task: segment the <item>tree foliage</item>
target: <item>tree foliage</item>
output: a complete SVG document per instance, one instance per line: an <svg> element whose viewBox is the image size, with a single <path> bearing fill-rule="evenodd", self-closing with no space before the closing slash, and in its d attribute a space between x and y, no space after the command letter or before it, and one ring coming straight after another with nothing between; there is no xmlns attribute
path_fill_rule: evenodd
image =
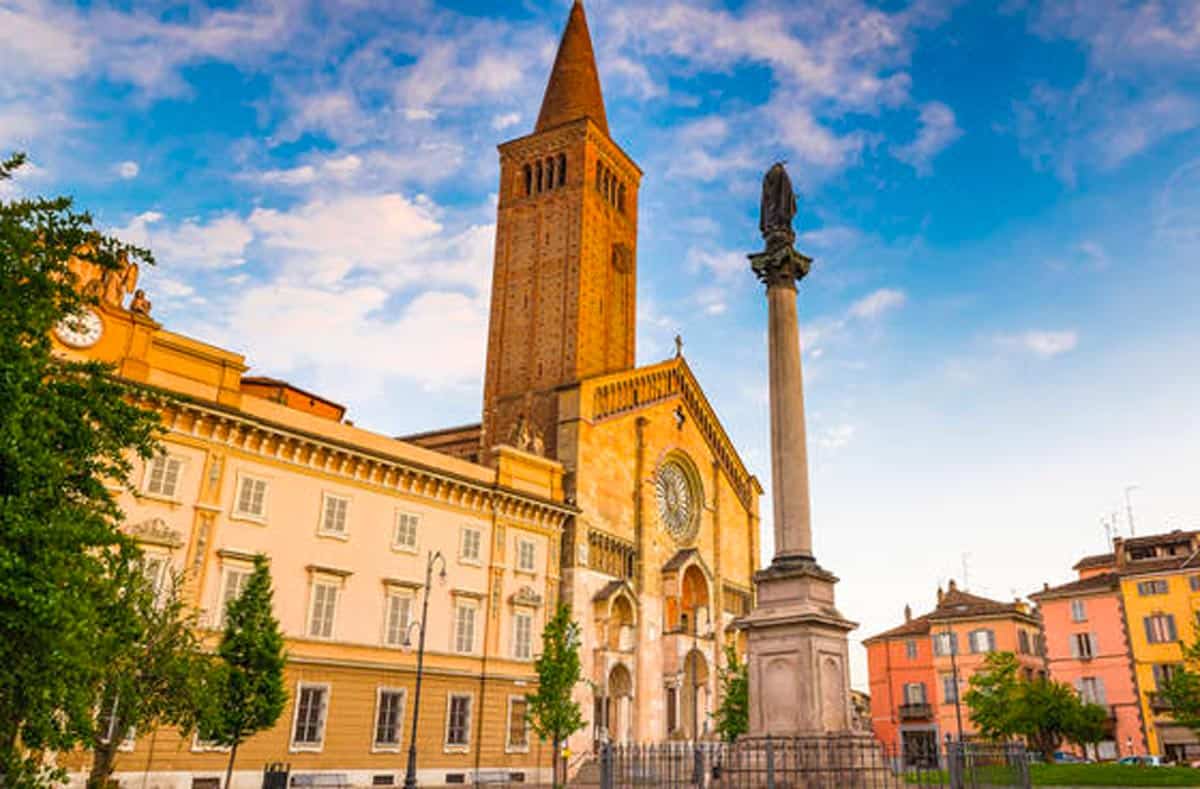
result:
<svg viewBox="0 0 1200 789"><path fill-rule="evenodd" d="M262 554L255 557L253 570L240 595L229 603L225 611L225 627L218 650L219 663L214 671L210 688L209 707L201 723L202 737L231 748L226 778L228 788L238 746L256 732L272 727L281 715L287 700L283 676L286 659L283 637L272 609L273 594L268 559Z"/></svg>
<svg viewBox="0 0 1200 789"><path fill-rule="evenodd" d="M749 730L749 696L748 665L741 662L734 645L725 645L725 665L719 669L719 678L721 689L721 702L715 714L716 721L715 730L723 741L732 743Z"/></svg>
<svg viewBox="0 0 1200 789"><path fill-rule="evenodd" d="M1013 653L998 652L987 655L984 669L972 676L964 700L970 711L971 719L985 738L996 740L1020 737L1048 760L1063 741L1084 745L1097 742L1103 738L1103 729L1108 712L1099 705L1083 702L1069 685L1044 678L1027 679L1021 676L1018 663Z"/></svg>
<svg viewBox="0 0 1200 789"><path fill-rule="evenodd" d="M158 417L134 403L129 386L112 375L111 367L93 361L68 361L54 355L50 337L55 326L77 317L96 298L82 291L70 264L73 257L107 271L117 271L128 261L153 262L148 252L100 234L88 214L76 211L69 198L0 200L0 426L0 770L6 787L37 785L48 780L40 754L47 750L67 750L93 736L95 689L101 681L111 636L103 613L120 604L116 572L138 556L136 546L118 530L123 519L111 489L126 484L134 456L148 457L154 452ZM0 163L0 182L9 181L25 160L19 154Z"/></svg>
<svg viewBox="0 0 1200 789"><path fill-rule="evenodd" d="M1176 666L1173 672L1160 685L1158 689L1159 697L1169 706L1172 718L1181 725L1200 733L1200 634L1192 644L1184 646L1183 651L1184 662Z"/></svg>
<svg viewBox="0 0 1200 789"><path fill-rule="evenodd" d="M195 613L180 595L181 575L171 575L160 590L153 579L147 577L140 564L127 567L118 578L123 592L112 621L120 624L109 631L112 640L96 697L100 723L90 743L94 755L88 786L105 787L113 770L116 753L126 732L149 731L170 724L189 734L195 727L204 705L204 692L212 661L202 652L196 634Z"/></svg>
<svg viewBox="0 0 1200 789"><path fill-rule="evenodd" d="M556 782L561 745L572 734L584 727L585 723L580 706L572 697L573 691L582 678L582 667L579 651L580 645L579 626L571 619L570 610L564 602L560 601L553 617L547 622L542 634L542 654L534 661L538 679L537 693L527 696L531 727L543 740L551 740Z"/></svg>

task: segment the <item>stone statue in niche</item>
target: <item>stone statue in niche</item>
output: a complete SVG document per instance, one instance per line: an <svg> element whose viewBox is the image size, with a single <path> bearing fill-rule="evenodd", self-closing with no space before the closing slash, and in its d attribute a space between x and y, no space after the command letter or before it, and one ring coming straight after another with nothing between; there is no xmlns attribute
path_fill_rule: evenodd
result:
<svg viewBox="0 0 1200 789"><path fill-rule="evenodd" d="M760 231L769 248L773 246L772 242L785 241L790 244L795 240L793 221L797 211L797 202L790 178L782 162L776 162L764 176L760 207Z"/></svg>
<svg viewBox="0 0 1200 789"><path fill-rule="evenodd" d="M522 414L514 426L510 439L511 445L522 451L543 455L545 451L545 443L540 431L532 425L532 421Z"/></svg>
<svg viewBox="0 0 1200 789"><path fill-rule="evenodd" d="M139 273L138 264L126 261L123 268L106 270L102 278L102 292L101 296L104 302L117 307L123 306L126 295L135 293Z"/></svg>

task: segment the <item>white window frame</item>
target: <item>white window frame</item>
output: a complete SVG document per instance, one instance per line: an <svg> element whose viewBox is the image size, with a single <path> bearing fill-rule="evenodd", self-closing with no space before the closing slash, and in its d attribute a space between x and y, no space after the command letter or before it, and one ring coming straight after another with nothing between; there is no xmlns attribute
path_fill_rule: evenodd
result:
<svg viewBox="0 0 1200 789"><path fill-rule="evenodd" d="M1077 623L1087 622L1087 612L1086 601L1082 599L1075 599L1070 601L1071 611L1071 621Z"/></svg>
<svg viewBox="0 0 1200 789"><path fill-rule="evenodd" d="M148 498L157 499L169 502L179 503L181 499L179 494L187 461L186 457L165 452L154 455L145 465L141 489L141 495ZM175 484L171 491L151 491L151 483L153 478L155 465L161 461L167 464L174 463L178 464L176 469ZM169 469L169 465L163 471L164 481Z"/></svg>
<svg viewBox="0 0 1200 789"><path fill-rule="evenodd" d="M528 698L523 695L512 694L508 695L505 723L505 754L512 754L516 753L523 754L530 752L530 729L528 709ZM526 704L525 727L525 745L513 744L511 740L513 706L515 701L521 701Z"/></svg>
<svg viewBox="0 0 1200 789"><path fill-rule="evenodd" d="M529 661L533 659L533 639L535 620L535 611L527 609L518 608L513 612L512 621L512 658L516 660ZM526 644L527 654L523 655L519 654L518 622L522 619L527 619L529 624L528 640Z"/></svg>
<svg viewBox="0 0 1200 789"><path fill-rule="evenodd" d="M321 506L317 532L319 536L343 540L349 540L351 497L346 495L323 490L321 501ZM343 509L342 530L330 529L327 520L329 504L331 500L341 503Z"/></svg>
<svg viewBox="0 0 1200 789"><path fill-rule="evenodd" d="M304 632L307 638L325 641L335 640L336 632L336 627L338 608L343 587L342 579L322 574L312 574L309 586L309 600ZM317 601L317 586L329 587L334 590L333 610L329 619L328 634L314 634L313 630L315 609Z"/></svg>
<svg viewBox="0 0 1200 789"><path fill-rule="evenodd" d="M372 721L371 748L371 753L400 753L403 746L405 715L407 707L407 688L381 686L377 688L375 711ZM396 733L396 742L392 744L382 744L378 742L379 716L382 710L382 698L385 693L400 695L399 710L397 714Z"/></svg>
<svg viewBox="0 0 1200 789"><path fill-rule="evenodd" d="M465 564L478 566L482 565L482 555L483 551L482 534L482 528L475 526L465 525L460 528L459 551L459 562ZM466 551L467 537L469 533L474 533L475 552L475 556L469 556Z"/></svg>
<svg viewBox="0 0 1200 789"><path fill-rule="evenodd" d="M414 607L416 600L415 592L409 588L387 585L385 589L385 598L382 640L384 645L390 647L403 647L403 642L410 625L414 620ZM392 605L395 598L408 600L408 609L407 616L399 631L399 641L392 642L391 621Z"/></svg>
<svg viewBox="0 0 1200 789"><path fill-rule="evenodd" d="M907 639L905 642L905 655L907 660L914 660L918 659L919 653L919 646L916 639Z"/></svg>
<svg viewBox="0 0 1200 789"><path fill-rule="evenodd" d="M451 692L446 695L445 721L444 725L443 748L444 753L469 753L471 747L472 729L475 697L473 693ZM466 698L468 703L465 726L465 743L459 744L453 744L449 742L452 706L454 698Z"/></svg>
<svg viewBox="0 0 1200 789"><path fill-rule="evenodd" d="M537 542L532 539L522 537L518 537L516 541L516 564L515 571L532 575L536 575L537 569ZM523 561L525 548L528 548L530 561L527 567Z"/></svg>
<svg viewBox="0 0 1200 789"><path fill-rule="evenodd" d="M397 509L394 514L391 541L391 546L393 550L416 554L419 550L419 531L423 517L418 513ZM398 541L400 526L403 519L410 519L412 531L412 545Z"/></svg>
<svg viewBox="0 0 1200 789"><path fill-rule="evenodd" d="M142 560L143 573L150 582L153 588L156 605L161 605L167 588L167 580L170 576L172 571L171 553L165 549L148 546L142 546L143 553ZM153 561L160 561L161 565L153 577L145 571L149 569L148 565Z"/></svg>
<svg viewBox="0 0 1200 789"><path fill-rule="evenodd" d="M953 674L943 674L941 677L943 705L954 704L959 700L961 689L958 685ZM949 687L954 687L954 696L952 697L946 692Z"/></svg>
<svg viewBox="0 0 1200 789"><path fill-rule="evenodd" d="M1084 660L1090 660L1096 658L1097 647L1095 634L1088 632L1072 633L1072 656L1077 659Z"/></svg>
<svg viewBox="0 0 1200 789"><path fill-rule="evenodd" d="M236 481L231 515L231 519L261 524L266 524L269 512L270 496L270 480L266 477L246 472L239 471L236 476ZM254 482L263 484L262 512L258 513L241 509L241 493L246 482Z"/></svg>
<svg viewBox="0 0 1200 789"><path fill-rule="evenodd" d="M903 693L904 703L910 705L925 704L929 704L926 686L924 682L907 682L903 688ZM919 695L921 700L917 701L912 700L913 695ZM919 692L914 694L910 690L915 688Z"/></svg>
<svg viewBox="0 0 1200 789"><path fill-rule="evenodd" d="M231 750L229 746L221 746L210 740L201 740L198 731L193 732L190 749L191 753L227 753Z"/></svg>
<svg viewBox="0 0 1200 789"><path fill-rule="evenodd" d="M477 653L479 616L481 608L477 600L457 595L454 599L454 615L451 628L451 640L450 649L453 654L466 655L473 655ZM471 626L471 642L470 647L467 651L459 650L459 613L461 609L468 609L472 611Z"/></svg>
<svg viewBox="0 0 1200 789"><path fill-rule="evenodd" d="M247 562L226 559L221 562L221 572L215 614L216 629L224 629L226 622L226 611L228 603L227 597L229 588L230 574L235 572L244 576L239 587L239 594L245 588L245 584L253 571L253 565Z"/></svg>
<svg viewBox="0 0 1200 789"><path fill-rule="evenodd" d="M329 710L331 709L331 683L298 681L294 698L293 720L289 740L289 752L296 753L318 753L323 750L325 735L328 729ZM323 706L320 724L320 739L318 743L297 743L296 739L302 695L304 690L309 688L324 690Z"/></svg>

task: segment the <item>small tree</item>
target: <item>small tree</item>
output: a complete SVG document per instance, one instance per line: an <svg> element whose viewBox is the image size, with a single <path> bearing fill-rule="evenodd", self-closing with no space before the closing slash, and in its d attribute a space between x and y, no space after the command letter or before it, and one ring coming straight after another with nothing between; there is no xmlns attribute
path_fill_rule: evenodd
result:
<svg viewBox="0 0 1200 789"><path fill-rule="evenodd" d="M1083 702L1069 685L1044 678L1027 680L1019 676L1019 666L1013 653L1000 652L987 655L984 669L971 677L969 690L964 696L971 718L984 737L994 740L1023 737L1030 746L1051 761L1054 752L1064 740L1082 745L1098 742L1102 737L1107 711L1099 705Z"/></svg>
<svg viewBox="0 0 1200 789"><path fill-rule="evenodd" d="M76 211L69 198L0 200L0 620L0 779L7 788L46 784L57 777L43 767L41 751L70 749L89 740L95 725L94 706L111 636L103 613L119 603L111 570L138 555L131 540L119 531L123 516L110 490L127 482L135 456L149 457L156 448L157 415L135 403L130 386L113 376L111 367L97 362L67 360L56 354L50 337L57 326L77 327L86 309L98 301L96 294L84 291L72 265L73 259L111 278L131 261L152 262L149 253L100 234L88 214ZM11 178L25 159L18 155L0 162L0 184Z"/></svg>
<svg viewBox="0 0 1200 789"><path fill-rule="evenodd" d="M748 731L749 719L749 698L748 665L741 662L734 645L727 645L725 649L726 664L719 669L719 679L721 687L721 702L715 714L716 721L715 730L723 741L731 743Z"/></svg>
<svg viewBox="0 0 1200 789"><path fill-rule="evenodd" d="M1184 662L1176 667L1172 674L1161 683L1158 690L1159 697L1169 706L1171 715L1175 722L1200 734L1200 634L1193 643L1184 647L1183 652Z"/></svg>
<svg viewBox="0 0 1200 789"><path fill-rule="evenodd" d="M229 603L225 612L226 624L218 651L219 660L210 688L210 704L201 722L202 736L230 749L225 785L229 789L238 746L252 735L275 724L282 713L287 699L283 676L286 659L283 638L272 612L272 589L267 558L261 554L255 557L253 570L240 595Z"/></svg>
<svg viewBox="0 0 1200 789"><path fill-rule="evenodd" d="M553 784L558 786L560 753L563 744L568 737L585 726L580 706L571 696L575 687L582 679L582 666L579 654L580 642L578 625L570 619L570 610L564 602L560 601L554 615L542 630L542 654L534 661L539 685L536 693L528 696L530 724L539 737L552 742Z"/></svg>
<svg viewBox="0 0 1200 789"><path fill-rule="evenodd" d="M92 738L93 763L88 782L89 787L106 787L113 770L116 753L126 732L151 730L163 725L173 725L187 734L195 728L202 706L202 690L211 665L211 659L202 653L195 632L195 615L180 597L180 577L172 574L160 591L144 573L139 563L120 571L119 581L124 590L120 609L114 612L114 621L123 623L111 631L115 637L106 658L96 706L100 713L100 725Z"/></svg>

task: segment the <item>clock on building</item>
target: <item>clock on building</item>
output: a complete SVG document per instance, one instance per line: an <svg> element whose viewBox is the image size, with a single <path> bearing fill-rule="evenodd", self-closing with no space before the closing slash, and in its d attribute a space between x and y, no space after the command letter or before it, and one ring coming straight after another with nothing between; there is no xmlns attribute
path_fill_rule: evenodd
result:
<svg viewBox="0 0 1200 789"><path fill-rule="evenodd" d="M103 322L98 313L91 309L85 309L80 314L64 318L55 329L55 334L64 343L75 348L86 348L92 346L100 339L103 331Z"/></svg>
<svg viewBox="0 0 1200 789"><path fill-rule="evenodd" d="M694 536L698 522L698 513L697 500L691 475L678 461L670 460L661 465L657 473L655 483L657 505L660 519L670 534L679 542L688 541Z"/></svg>

